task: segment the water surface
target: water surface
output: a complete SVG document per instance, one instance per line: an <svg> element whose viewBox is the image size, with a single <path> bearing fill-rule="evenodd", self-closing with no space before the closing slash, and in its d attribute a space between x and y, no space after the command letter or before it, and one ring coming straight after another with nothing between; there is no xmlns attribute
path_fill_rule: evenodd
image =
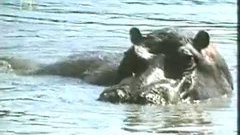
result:
<svg viewBox="0 0 240 135"><path fill-rule="evenodd" d="M172 134L176 135L191 134L217 134L226 135L237 134L236 88L231 99L224 97L191 105L185 104L164 106L146 105L113 104L95 101L105 87L98 86L89 84L77 78L48 75L41 76L33 75L24 75L24 72L38 69L45 64L76 59L80 57L91 57L108 58L117 64L121 58L123 52L131 46L129 39L128 32L131 27L137 27L144 33L165 27L172 26L196 32L203 29L208 31L212 37L211 42L215 44L225 59L233 76L235 89L236 87L237 61L237 34L236 29L237 15L236 0L167 0L163 1L151 0L82 0L40 0L1 0L0 5L0 77L0 135L46 135L50 134L75 135L86 134L90 135L97 134L122 134ZM10 67L3 62L9 62L15 66Z"/></svg>

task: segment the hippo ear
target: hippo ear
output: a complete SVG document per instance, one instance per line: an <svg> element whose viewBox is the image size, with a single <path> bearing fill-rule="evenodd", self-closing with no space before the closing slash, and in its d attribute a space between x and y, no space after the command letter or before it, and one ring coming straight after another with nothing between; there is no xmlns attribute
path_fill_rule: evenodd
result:
<svg viewBox="0 0 240 135"><path fill-rule="evenodd" d="M209 45L210 39L210 37L208 33L204 31L199 31L196 35L193 41L193 44L195 48L199 51L204 48L205 48Z"/></svg>
<svg viewBox="0 0 240 135"><path fill-rule="evenodd" d="M131 27L129 34L130 34L130 38L131 42L135 45L137 45L141 44L141 43L143 40L144 39L139 29L134 27L132 29Z"/></svg>

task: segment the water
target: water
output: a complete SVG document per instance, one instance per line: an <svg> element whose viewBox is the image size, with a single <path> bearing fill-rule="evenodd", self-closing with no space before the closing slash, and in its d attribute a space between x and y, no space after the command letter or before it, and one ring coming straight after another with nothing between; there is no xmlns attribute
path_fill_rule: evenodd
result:
<svg viewBox="0 0 240 135"><path fill-rule="evenodd" d="M0 54L1 60L0 77L0 135L38 135L52 134L61 135L100 134L104 135L109 134L171 134L175 135L192 134L219 134L224 135L237 134L237 108L237 92L235 88L232 98L221 98L190 105L186 104L164 106L144 105L113 104L95 101L105 87L98 86L89 84L77 78L49 75L26 75L26 72L38 69L41 65L84 57L107 57L116 63L120 60L122 53L130 47L128 32L130 28L134 26L140 28L143 33L147 33L152 30L170 26L175 26L195 32L202 29L207 30L212 37L211 42L215 44L226 60L234 79L234 85L236 89L237 59L237 34L236 30L237 20L236 0L167 0L163 1L151 0L88 0L83 1L69 0L0 0ZM12 64L11 68L6 61ZM65 70L75 70L70 68Z"/></svg>

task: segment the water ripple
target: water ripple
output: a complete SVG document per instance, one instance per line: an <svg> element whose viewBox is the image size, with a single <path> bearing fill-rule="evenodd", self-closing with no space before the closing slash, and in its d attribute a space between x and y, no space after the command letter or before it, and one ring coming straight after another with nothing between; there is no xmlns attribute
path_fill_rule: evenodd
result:
<svg viewBox="0 0 240 135"><path fill-rule="evenodd" d="M29 98L8 98L4 99L2 98L1 97L0 102L11 101L34 101L41 102L45 102L47 101L37 99Z"/></svg>
<svg viewBox="0 0 240 135"><path fill-rule="evenodd" d="M237 60L232 58L237 56L237 32L236 1L232 0L177 0L173 1L169 0L164 1L148 0L120 0L82 1L70 0L66 1L48 0L41 1L35 0L9 0L0 2L0 45L1 59L11 63L14 72L1 73L0 84L0 134L28 135L61 134L67 135L74 134L98 134L102 135L115 133L120 134L220 134L228 135L235 131L236 123L236 90L234 90L234 98L226 103L222 99L214 103L201 103L193 105L188 105L168 106L164 107L151 105L147 105L143 106L139 105L111 104L97 101L98 96L104 88L87 84L79 79L73 79L68 77L64 77L47 75L41 76L24 74L23 71L27 71L42 67L47 63L53 63L57 61L68 63L81 58L85 59L95 57L108 60L118 64L123 55L123 52L131 45L128 32L131 27L138 27L144 34L156 29L171 26L178 27L195 32L203 29L208 31L212 37L212 42L216 44L222 54L228 63L231 71L233 75L234 85L237 85L236 68ZM72 71L72 66L66 66L62 72ZM21 57L29 59L29 60L20 60ZM80 66L73 69L79 71ZM37 64L41 58L42 64ZM61 66L56 65L57 69Z"/></svg>

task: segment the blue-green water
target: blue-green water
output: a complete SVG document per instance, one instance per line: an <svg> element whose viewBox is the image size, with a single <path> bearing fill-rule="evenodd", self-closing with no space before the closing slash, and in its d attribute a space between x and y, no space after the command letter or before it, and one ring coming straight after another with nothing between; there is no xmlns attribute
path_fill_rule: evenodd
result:
<svg viewBox="0 0 240 135"><path fill-rule="evenodd" d="M131 27L138 27L144 33L165 27L174 26L193 31L195 33L199 30L207 30L211 36L211 42L216 45L228 64L234 80L234 85L236 89L237 59L237 34L236 30L237 20L237 9L235 0L168 0L162 1L150 0L64 0L0 0L0 77L0 135L53 135L80 135L84 134L91 135L99 134L103 135L114 134L118 135L129 134L171 134L175 135L192 134L207 134L226 135L237 134L237 104L237 92L235 88L232 98L221 98L190 105L186 104L164 106L148 105L113 104L96 101L104 87L89 84L76 78L48 75L25 75L24 73L38 68L42 65L60 61L75 59L79 57L108 57L117 63L121 59L122 53L131 46L129 39L128 32ZM11 67L3 62L11 62ZM78 70L69 68L65 70Z"/></svg>

